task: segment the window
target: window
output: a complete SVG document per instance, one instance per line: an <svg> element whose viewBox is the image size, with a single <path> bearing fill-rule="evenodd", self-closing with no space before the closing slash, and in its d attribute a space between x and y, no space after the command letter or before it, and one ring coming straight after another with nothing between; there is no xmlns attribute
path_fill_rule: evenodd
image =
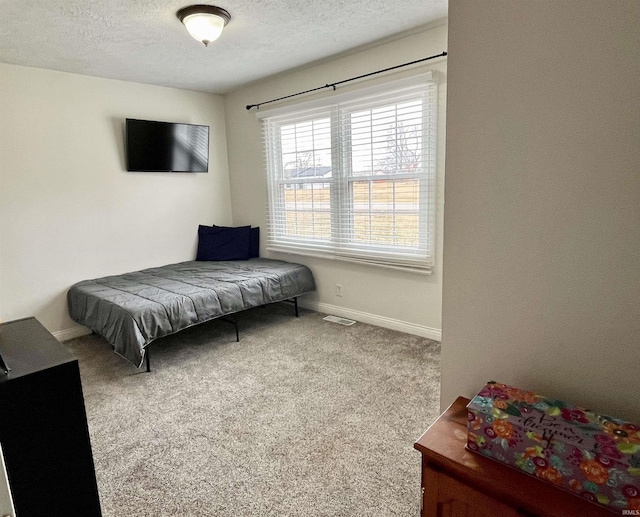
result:
<svg viewBox="0 0 640 517"><path fill-rule="evenodd" d="M266 148L269 195L269 219L268 248L277 251L326 256L338 259L429 271L434 262L435 175L437 95L434 77L430 74L408 83L395 83L391 86L344 95L262 114Z"/></svg>

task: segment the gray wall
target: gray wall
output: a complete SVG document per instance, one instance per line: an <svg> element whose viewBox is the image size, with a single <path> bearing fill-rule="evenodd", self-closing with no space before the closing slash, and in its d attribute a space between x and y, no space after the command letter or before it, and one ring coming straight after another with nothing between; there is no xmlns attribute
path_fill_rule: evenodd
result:
<svg viewBox="0 0 640 517"><path fill-rule="evenodd" d="M439 112L437 170L437 207L436 264L432 276L307 256L270 253L266 250L267 190L261 124L254 110L246 111L246 105L282 96L439 53L446 49L446 24L439 25L324 61L277 75L239 89L225 96L226 125L233 218L234 224L252 224L261 226L262 247L261 254L275 258L304 263L313 270L318 290L301 302L308 308L436 339L441 337L442 224L443 202L446 90L446 62L442 60L428 62L339 87L338 93L382 83L432 70L437 71L439 80ZM332 90L323 90L317 94L304 96L262 107L261 112L288 104L298 103L333 94ZM342 284L343 297L336 296L336 284Z"/></svg>
<svg viewBox="0 0 640 517"><path fill-rule="evenodd" d="M71 321L67 313L66 292L71 285L81 280L193 259L196 251L198 224L227 224L231 222L231 213L224 119L224 101L221 96L5 64L0 64L0 256L0 319L5 321L35 315L46 328L62 340L87 330ZM211 126L209 174L129 173L124 168L124 121L126 117L156 120L205 124Z"/></svg>
<svg viewBox="0 0 640 517"><path fill-rule="evenodd" d="M640 356L640 4L637 0L564 2L540 1L535 2L451 0L449 19L448 102L444 246L442 406L448 405L458 395L472 396L490 378L544 394L564 398L593 409L640 421L638 394Z"/></svg>

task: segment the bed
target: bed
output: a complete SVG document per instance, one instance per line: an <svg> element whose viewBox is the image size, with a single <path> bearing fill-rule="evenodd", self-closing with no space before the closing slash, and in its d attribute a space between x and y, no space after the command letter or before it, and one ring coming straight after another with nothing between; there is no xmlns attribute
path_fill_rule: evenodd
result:
<svg viewBox="0 0 640 517"><path fill-rule="evenodd" d="M107 339L118 353L139 368L147 358L147 371L150 371L148 345L155 340L201 323L231 315L236 326L236 339L239 340L236 314L244 310L282 301L294 301L297 316L297 296L315 290L314 277L305 265L263 258L253 258L248 260L220 261L190 261L114 276L82 281L72 286L67 295L69 313L72 319Z"/></svg>

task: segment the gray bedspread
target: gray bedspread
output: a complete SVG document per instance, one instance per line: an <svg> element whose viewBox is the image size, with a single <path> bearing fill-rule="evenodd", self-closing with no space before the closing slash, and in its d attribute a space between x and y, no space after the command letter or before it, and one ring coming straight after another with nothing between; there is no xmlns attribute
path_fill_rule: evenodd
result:
<svg viewBox="0 0 640 517"><path fill-rule="evenodd" d="M193 325L257 306L289 299L316 289L311 271L303 265L268 259L255 258L247 261L192 261L158 267L130 273L79 282L71 287L67 296L69 313L72 319L106 338L114 347L115 351L138 367L142 364L145 353L144 347L154 340L177 332Z"/></svg>

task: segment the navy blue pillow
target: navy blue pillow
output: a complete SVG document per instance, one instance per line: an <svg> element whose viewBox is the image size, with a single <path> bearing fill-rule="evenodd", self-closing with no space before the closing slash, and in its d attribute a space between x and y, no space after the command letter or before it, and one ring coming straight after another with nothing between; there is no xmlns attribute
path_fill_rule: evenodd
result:
<svg viewBox="0 0 640 517"><path fill-rule="evenodd" d="M249 252L248 257L250 258L259 257L260 227L252 227L248 226L236 227L237 228L250 228L250 235ZM218 226L214 225L213 228L235 228L231 227Z"/></svg>
<svg viewBox="0 0 640 517"><path fill-rule="evenodd" d="M200 225L198 229L198 248L196 260L201 261L247 260L249 258L250 238L250 226L233 228L223 227L211 227Z"/></svg>
<svg viewBox="0 0 640 517"><path fill-rule="evenodd" d="M260 231L260 227L250 228L250 231L249 258L259 257L259 249Z"/></svg>

